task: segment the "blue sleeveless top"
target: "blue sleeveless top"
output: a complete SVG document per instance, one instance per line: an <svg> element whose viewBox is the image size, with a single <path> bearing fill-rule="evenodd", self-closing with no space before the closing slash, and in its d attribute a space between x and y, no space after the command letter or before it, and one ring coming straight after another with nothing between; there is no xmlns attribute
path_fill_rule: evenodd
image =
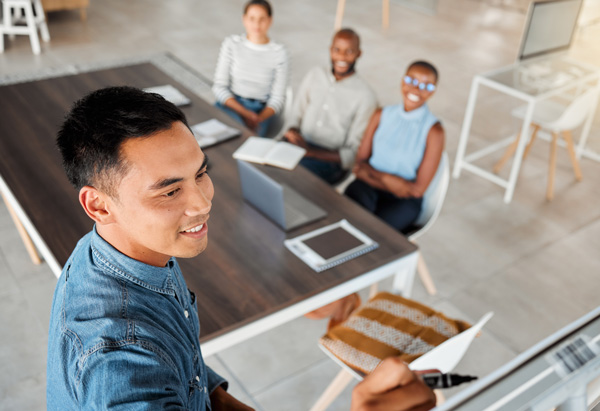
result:
<svg viewBox="0 0 600 411"><path fill-rule="evenodd" d="M395 105L383 107L379 124L373 138L372 151L369 163L376 170L391 174L396 175L408 181L414 181L423 158L428 134L432 126L440 121L430 112L426 104L409 112L405 112L403 103Z"/></svg>

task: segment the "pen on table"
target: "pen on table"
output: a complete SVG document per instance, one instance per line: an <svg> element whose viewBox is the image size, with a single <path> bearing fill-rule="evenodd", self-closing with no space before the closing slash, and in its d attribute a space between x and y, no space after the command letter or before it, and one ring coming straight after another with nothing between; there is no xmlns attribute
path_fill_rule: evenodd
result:
<svg viewBox="0 0 600 411"><path fill-rule="evenodd" d="M457 374L447 373L429 373L421 375L426 385L432 389L449 388L477 379L477 377L473 376L465 376Z"/></svg>

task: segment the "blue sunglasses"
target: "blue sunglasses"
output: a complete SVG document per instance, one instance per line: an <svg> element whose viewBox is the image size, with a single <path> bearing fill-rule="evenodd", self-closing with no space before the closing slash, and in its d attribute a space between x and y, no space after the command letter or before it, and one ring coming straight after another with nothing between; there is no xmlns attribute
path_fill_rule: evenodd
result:
<svg viewBox="0 0 600 411"><path fill-rule="evenodd" d="M406 75L404 78L404 83L408 85L412 85L419 88L421 90L426 90L430 92L432 92L436 89L436 85L432 83L424 83L410 76Z"/></svg>

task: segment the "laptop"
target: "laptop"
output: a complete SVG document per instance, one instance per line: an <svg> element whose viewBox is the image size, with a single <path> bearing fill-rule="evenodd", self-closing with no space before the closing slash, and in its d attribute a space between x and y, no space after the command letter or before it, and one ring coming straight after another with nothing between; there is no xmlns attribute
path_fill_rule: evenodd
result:
<svg viewBox="0 0 600 411"><path fill-rule="evenodd" d="M534 61L551 57L557 58L566 53L572 44L583 0L543 0L530 3L527 15L525 27L521 39L517 62Z"/></svg>
<svg viewBox="0 0 600 411"><path fill-rule="evenodd" d="M250 164L241 160L237 160L241 186L244 199L260 211L267 217L278 225L286 232L325 217L327 213L322 209L311 202L286 185L277 182Z"/></svg>

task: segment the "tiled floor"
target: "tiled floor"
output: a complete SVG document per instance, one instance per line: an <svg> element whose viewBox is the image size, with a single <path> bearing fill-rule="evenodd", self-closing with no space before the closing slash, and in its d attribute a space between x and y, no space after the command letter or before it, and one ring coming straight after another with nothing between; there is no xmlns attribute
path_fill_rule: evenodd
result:
<svg viewBox="0 0 600 411"><path fill-rule="evenodd" d="M459 371L484 376L531 345L598 305L600 228L600 164L587 159L581 162L584 180L576 184L564 149L560 151L554 202L544 201L548 148L546 142L538 142L523 167L512 204L503 204L501 189L466 172L457 180L452 180L442 215L420 244L440 294L429 298L418 281L412 296L453 315L473 322L490 309L495 315L459 366ZM437 15L424 14L392 2L390 30L381 32L379 2L354 1L347 4L344 24L356 28L362 38L363 55L357 68L378 93L382 105L398 101L400 78L406 65L415 58L428 58L440 68L441 77L438 92L429 105L442 118L447 135L447 149L453 162L472 76L511 63L516 56L527 0L440 0ZM169 51L208 77L212 76L221 40L230 33L241 32L240 16L243 0L181 2L153 0L92 0L87 22L80 22L77 12L50 13L49 24L52 40L38 57L32 55L26 36L6 43L6 52L0 55L0 76L60 68L68 65L111 61ZM48 317L55 279L46 265L34 266L30 262L4 205L0 203L0 378L0 410L39 410L45 408L45 355ZM315 345L326 324L300 319L206 359L209 364L229 379L232 393L261 410L307 410L338 370ZM271 36L287 45L292 57L292 86L297 86L304 73L314 64L327 64L336 2L274 0L274 23ZM480 100L473 126L472 149L515 132L519 124L508 115L515 101L488 91ZM599 25L577 32L573 57L600 65ZM589 144L600 153L600 118L597 114ZM349 408L350 392L348 388L331 408L341 410ZM490 167L501 153L481 161Z"/></svg>

